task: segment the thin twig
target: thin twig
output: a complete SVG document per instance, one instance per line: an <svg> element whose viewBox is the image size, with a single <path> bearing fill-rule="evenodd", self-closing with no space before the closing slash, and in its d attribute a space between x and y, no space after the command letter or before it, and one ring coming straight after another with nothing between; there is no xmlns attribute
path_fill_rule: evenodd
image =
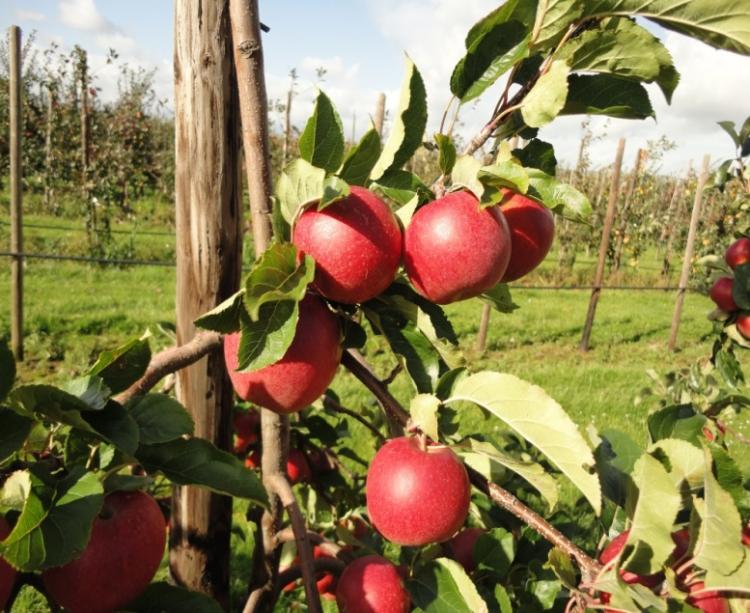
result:
<svg viewBox="0 0 750 613"><path fill-rule="evenodd" d="M321 572L331 572L339 576L347 564L340 560L333 558L318 558L313 561L312 569L315 575ZM279 590L303 576L304 568L299 565L294 565L280 572L277 581L277 590Z"/></svg>
<svg viewBox="0 0 750 613"><path fill-rule="evenodd" d="M332 411L344 414L350 416L364 426L374 434L378 440L382 442L386 439L381 432L372 424L362 416L354 411L343 406L332 398L326 395L323 399L323 407Z"/></svg>

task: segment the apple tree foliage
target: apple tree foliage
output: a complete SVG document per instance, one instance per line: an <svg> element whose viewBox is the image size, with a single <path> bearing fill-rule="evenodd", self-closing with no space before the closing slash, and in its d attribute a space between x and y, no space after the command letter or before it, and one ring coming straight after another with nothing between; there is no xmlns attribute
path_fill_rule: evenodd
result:
<svg viewBox="0 0 750 613"><path fill-rule="evenodd" d="M373 530L358 532L351 527L364 516L363 484L368 462L356 450L379 445L386 432L384 418L368 404L354 409L380 433L362 430L352 416L335 410L340 401L331 390L293 423L292 443L310 455L324 453L332 465L295 489L310 528L357 551L379 553L408 568L406 584L417 611L562 611L571 600L596 606L628 611L694 611L686 590L685 570L711 590L721 590L734 611L746 611L750 594L750 550L742 544L742 530L750 518L749 471L738 443L722 420L750 404L733 341L721 335L708 364L655 383L646 441L635 441L620 431L580 429L561 405L541 388L513 375L489 371L475 372L461 360L458 336L443 308L423 299L401 274L384 293L357 307L331 303L343 322L345 347L391 352L411 382L410 428L451 447L467 466L511 493L595 558L605 540L629 529L623 552L593 577L584 576L573 558L475 489L468 523L485 530L473 548L474 570L465 571L442 544L413 549L386 542ZM587 196L556 177L554 146L538 138L538 130L562 115L581 114L644 120L654 114L646 84L654 83L669 102L680 78L666 47L645 24L655 24L733 52L750 54L750 13L742 0L590 0L508 0L474 25L466 36L466 50L450 77L454 104L462 105L501 89L495 114L482 133L461 154L447 129L425 140L427 117L426 88L416 65L408 58L397 111L385 144L372 128L347 152L340 116L323 91L298 141L300 157L288 163L277 180L273 216L275 241L254 265L239 292L195 322L219 333L241 332L239 370L253 370L280 360L293 340L300 302L314 277L315 261L300 257L289 241L291 228L306 206L316 204L319 210L347 196L351 185L364 186L385 198L405 227L416 210L445 190L469 189L487 207L500 203L503 187L527 195L567 219L585 223L592 211ZM137 340L99 358L86 375L63 386L14 384L15 365L6 346L0 346L0 512L12 519L13 531L0 545L0 554L21 572L34 573L73 560L86 544L106 491L147 487L155 481L198 485L263 506L267 498L258 476L234 456L192 436L194 424L182 406L164 394L147 394L122 405L116 397L143 374L151 356L147 341ZM186 610L185 598L194 598L189 610L213 610L207 599L156 583L132 609L158 605L167 610ZM441 176L419 177L407 168L421 146L436 152ZM517 309L505 284L487 291L482 298L503 314ZM688 551L675 561L672 534L681 527L689 530ZM624 581L623 572L659 576L659 590ZM492 162L480 161L474 153L488 140L494 144ZM512 150L507 141L518 134L527 144ZM299 598L300 590L283 594L284 603ZM475 427L477 414L483 417L481 432Z"/></svg>

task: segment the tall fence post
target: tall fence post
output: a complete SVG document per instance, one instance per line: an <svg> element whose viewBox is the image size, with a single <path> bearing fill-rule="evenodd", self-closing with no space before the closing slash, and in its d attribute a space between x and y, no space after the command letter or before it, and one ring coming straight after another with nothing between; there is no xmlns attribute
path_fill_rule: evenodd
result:
<svg viewBox="0 0 750 613"><path fill-rule="evenodd" d="M615 250L613 268L615 272L619 271L620 267L625 235L627 228L628 215L634 191L638 184L640 172L647 154L646 150L638 149L632 173L626 189L623 205L620 212L620 222L616 239L616 246Z"/></svg>
<svg viewBox="0 0 750 613"><path fill-rule="evenodd" d="M621 138L618 142L611 180L608 203L601 239L593 289L591 295L579 349L584 352L589 351L589 343L597 305L600 295L610 238L611 229L613 224L618 197L622 162L625 146L625 139Z"/></svg>
<svg viewBox="0 0 750 613"><path fill-rule="evenodd" d="M377 98L376 107L374 118L374 127L378 134L382 137L384 121L385 111L385 106L386 98L385 93L380 93Z"/></svg>
<svg viewBox="0 0 750 613"><path fill-rule="evenodd" d="M11 261L11 344L16 360L22 361L24 356L23 323L23 256L22 205L22 162L21 153L22 131L21 64L21 29L17 26L11 26L8 31L9 55L9 68L10 136L9 143L11 203L11 226L10 249L13 254Z"/></svg>
<svg viewBox="0 0 750 613"><path fill-rule="evenodd" d="M177 344L183 345L194 337L196 331L193 321L234 293L239 285L241 269L241 184L237 158L240 134L231 41L228 1L198 3L191 0L177 0L174 5L175 41L175 179ZM232 499L197 487L177 486L173 489L169 562L171 578L178 584L191 590L207 593L218 601L224 610L229 609L229 572ZM195 421L195 435L207 439L222 449L230 449L233 390L224 366L223 353L219 348L186 369L178 371L176 381L177 398L187 409Z"/></svg>
<svg viewBox="0 0 750 613"><path fill-rule="evenodd" d="M683 306L692 263L695 239L700 216L704 186L707 180L710 161L710 155L704 155L701 170L696 188L686 246L684 254L681 274L679 282L678 291L672 322L668 347L671 352L675 350Z"/></svg>
<svg viewBox="0 0 750 613"><path fill-rule="evenodd" d="M693 171L693 161L690 160L684 179L680 180L672 193L672 197L669 202L669 207L667 210L667 220L664 225L664 231L659 238L659 243L665 243L664 252L664 256L661 267L661 277L668 277L672 269L672 246L674 243L675 231L680 225L680 219L682 216L682 210L680 207L680 202L685 191L685 188L690 180L690 176Z"/></svg>

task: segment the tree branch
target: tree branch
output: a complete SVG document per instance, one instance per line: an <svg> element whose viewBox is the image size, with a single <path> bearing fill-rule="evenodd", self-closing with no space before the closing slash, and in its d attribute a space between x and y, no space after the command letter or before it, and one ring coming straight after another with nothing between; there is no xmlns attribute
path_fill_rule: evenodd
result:
<svg viewBox="0 0 750 613"><path fill-rule="evenodd" d="M323 396L323 407L334 412L341 413L350 416L368 429L379 441L383 442L385 438L381 432L371 423L361 415L354 411L343 406L332 398L328 396Z"/></svg>
<svg viewBox="0 0 750 613"><path fill-rule="evenodd" d="M318 558L313 561L312 570L315 575L321 572L331 572L337 575L341 574L345 568L346 564L340 560L333 558ZM303 576L303 568L299 565L294 565L280 572L277 581L276 588L278 592L285 586Z"/></svg>

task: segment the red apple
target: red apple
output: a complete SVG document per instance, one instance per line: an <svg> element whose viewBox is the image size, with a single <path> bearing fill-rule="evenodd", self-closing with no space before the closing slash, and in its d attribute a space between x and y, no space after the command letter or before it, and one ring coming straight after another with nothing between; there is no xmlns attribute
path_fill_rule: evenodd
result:
<svg viewBox="0 0 750 613"><path fill-rule="evenodd" d="M245 410L236 410L233 416L233 427L235 434L234 452L240 454L245 453L249 448L257 443L259 439L260 427L260 413L255 410L243 411Z"/></svg>
<svg viewBox="0 0 750 613"><path fill-rule="evenodd" d="M745 546L750 547L750 525L748 525L743 528L742 537L742 541Z"/></svg>
<svg viewBox="0 0 750 613"><path fill-rule="evenodd" d="M729 613L730 610L728 601L724 598L720 596L719 592L711 591L696 595L692 595L696 592L705 589L705 584L699 581L690 585L688 591L690 595L687 599L687 603L705 613Z"/></svg>
<svg viewBox="0 0 750 613"><path fill-rule="evenodd" d="M484 530L477 528L467 528L455 535L447 544L452 558L461 564L468 574L475 569L476 564L474 558L474 546L481 535L484 534Z"/></svg>
<svg viewBox="0 0 750 613"><path fill-rule="evenodd" d="M750 239L743 237L730 244L725 253L725 260L728 266L733 269L740 265L750 261Z"/></svg>
<svg viewBox="0 0 750 613"><path fill-rule="evenodd" d="M415 288L420 294L435 303L445 304L477 296L496 285L504 277L511 255L511 238L507 223L499 207L482 208L474 195L465 191L451 193L418 209L405 232L404 253L404 264L409 277Z"/></svg>
<svg viewBox="0 0 750 613"><path fill-rule="evenodd" d="M454 452L447 447L436 445L423 448L417 438L402 437L389 440L376 454L369 467L366 482L366 501L368 513L372 524L387 539L397 544L417 546L443 541L451 537L463 524L468 513L470 498L470 486L466 469Z"/></svg>
<svg viewBox="0 0 750 613"><path fill-rule="evenodd" d="M321 211L311 208L304 211L295 224L292 242L304 253L312 256L316 263L314 284L323 296L335 301L350 304L365 302L378 295L393 282L401 259L402 245L402 236L399 224L388 206L366 188L351 186L349 196L330 205Z"/></svg>
<svg viewBox="0 0 750 613"><path fill-rule="evenodd" d="M508 282L516 280L524 276L536 268L545 258L553 243L555 226L553 216L550 210L536 202L520 194L505 190L510 197L501 204L501 210L508 224L511 238L511 254L509 263L501 282Z"/></svg>
<svg viewBox="0 0 750 613"><path fill-rule="evenodd" d="M359 558L347 566L339 578L336 594L337 603L341 613L408 613L411 608L410 597L404 586L397 568L387 560L377 555L370 555Z"/></svg>
<svg viewBox="0 0 750 613"><path fill-rule="evenodd" d="M17 575L16 570L0 557L0 611L4 610L12 592ZM11 532L11 528L4 518L0 515L0 541L5 540Z"/></svg>
<svg viewBox="0 0 750 613"><path fill-rule="evenodd" d="M332 572L325 571L317 574L318 579L316 583L318 591L321 597L331 600L335 599L335 593L337 582L336 576ZM313 553L314 559L325 558L333 558L335 557L325 552L316 544L313 549ZM292 592L300 581L296 580L289 583L281 589L285 592ZM300 562L300 558L298 554L294 559L291 566L297 566Z"/></svg>
<svg viewBox="0 0 750 613"><path fill-rule="evenodd" d="M671 538L675 544L675 548L671 555L671 559L675 562L679 562L685 555L688 551L690 543L690 533L688 528L683 528L683 529L676 531L671 534Z"/></svg>
<svg viewBox="0 0 750 613"><path fill-rule="evenodd" d="M101 514L95 519L90 540L80 557L63 566L45 571L42 576L47 593L56 603L72 613L104 613L120 609L144 591L157 571L163 555L166 539L164 518L155 500L144 492L115 492L106 496Z"/></svg>
<svg viewBox="0 0 750 613"><path fill-rule="evenodd" d="M246 467L252 470L260 467L261 463L261 459L259 450L255 449L252 453L247 456L244 463Z"/></svg>
<svg viewBox="0 0 750 613"><path fill-rule="evenodd" d="M294 339L282 358L273 364L252 372L237 372L240 336L238 332L224 337L225 362L235 390L239 397L282 414L293 413L308 406L322 394L334 378L342 354L340 325L338 318L331 312L320 298L308 295L299 303L299 318Z"/></svg>
<svg viewBox="0 0 750 613"><path fill-rule="evenodd" d="M722 277L715 282L711 288L709 293L710 297L720 309L726 312L736 311L737 307L732 295L733 279L730 277Z"/></svg>
<svg viewBox="0 0 750 613"><path fill-rule="evenodd" d="M744 313L740 313L736 318L735 323L736 327L739 332L745 339L750 340L750 314Z"/></svg>
<svg viewBox="0 0 750 613"><path fill-rule="evenodd" d="M290 483L295 484L301 482L309 482L312 477L312 471L305 455L300 449L291 449L288 456L286 468Z"/></svg>
<svg viewBox="0 0 750 613"><path fill-rule="evenodd" d="M602 564L607 564L616 558L620 553L625 545L629 535L629 530L623 532L613 539L605 548L600 555L599 560ZM620 569L620 575L624 582L628 584L640 584L650 588L656 587L663 579L662 573L658 573L651 575L642 576L632 572Z"/></svg>

